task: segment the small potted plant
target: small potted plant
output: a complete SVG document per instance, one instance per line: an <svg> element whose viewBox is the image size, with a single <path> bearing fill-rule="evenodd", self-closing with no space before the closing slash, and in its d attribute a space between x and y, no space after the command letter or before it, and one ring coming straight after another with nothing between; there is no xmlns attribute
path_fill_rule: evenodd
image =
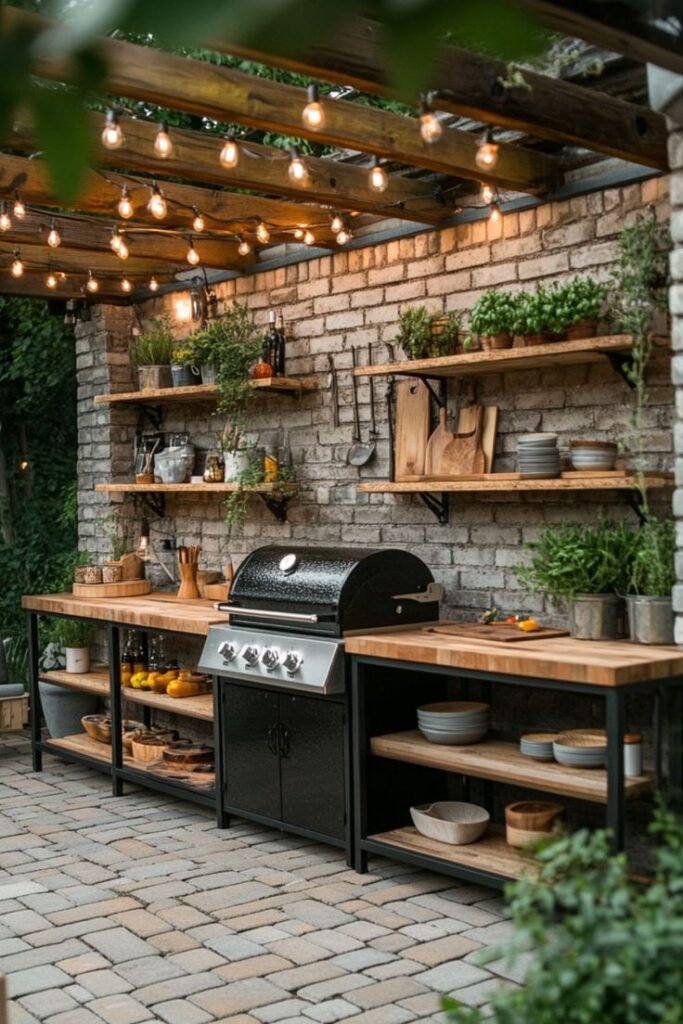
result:
<svg viewBox="0 0 683 1024"><path fill-rule="evenodd" d="M155 390L171 386L171 377L170 364L176 346L172 335L170 317L166 315L153 321L149 329L138 336L129 349L130 362L138 369L140 391Z"/></svg>
<svg viewBox="0 0 683 1024"><path fill-rule="evenodd" d="M535 291L522 293L517 296L513 329L514 334L522 337L524 345L530 346L563 340L566 336L566 328L570 318L564 288L557 285L549 287L538 285Z"/></svg>
<svg viewBox="0 0 683 1024"><path fill-rule="evenodd" d="M605 305L609 287L590 278L577 276L562 289L563 302L566 307L566 335L571 340L596 337L598 325L605 313Z"/></svg>
<svg viewBox="0 0 683 1024"><path fill-rule="evenodd" d="M568 606L571 635L577 639L594 640L616 639L623 634L622 595L627 592L633 564L634 534L626 523L602 520L594 527L569 525L545 529L538 541L526 545L531 554L529 565L515 567L515 573L528 591L545 593L556 607Z"/></svg>
<svg viewBox="0 0 683 1024"><path fill-rule="evenodd" d="M471 336L480 338L482 348L486 350L510 348L512 346L516 312L516 299L511 293L503 291L488 291L478 299L471 313L469 327Z"/></svg>
<svg viewBox="0 0 683 1024"><path fill-rule="evenodd" d="M196 354L192 345L185 341L175 346L172 356L171 365L172 387L186 387L195 385L202 382L199 368L195 364Z"/></svg>
<svg viewBox="0 0 683 1024"><path fill-rule="evenodd" d="M65 653L66 665L66 671L75 674L87 673L90 669L90 647L94 634L94 628L91 623L76 619L64 619L60 625L59 638Z"/></svg>
<svg viewBox="0 0 683 1024"><path fill-rule="evenodd" d="M399 318L399 330L397 341L408 359L413 360L449 355L456 351L459 333L463 318L461 313L453 312L441 315L432 315L425 306L417 306L405 310Z"/></svg>
<svg viewBox="0 0 683 1024"><path fill-rule="evenodd" d="M636 531L631 578L631 593L627 597L628 620L631 640L645 644L674 644L674 619L672 605L672 590L675 583L674 559L676 547L675 524L672 519L657 519L649 515L640 529Z"/></svg>

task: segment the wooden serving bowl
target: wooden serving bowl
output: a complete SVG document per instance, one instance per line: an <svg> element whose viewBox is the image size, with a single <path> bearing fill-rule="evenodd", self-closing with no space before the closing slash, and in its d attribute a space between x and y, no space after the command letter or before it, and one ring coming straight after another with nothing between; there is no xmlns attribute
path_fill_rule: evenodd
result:
<svg viewBox="0 0 683 1024"><path fill-rule="evenodd" d="M154 732L134 733L132 737L131 746L132 755L135 760L143 762L153 762L161 759L168 744L172 742L177 733L167 732Z"/></svg>
<svg viewBox="0 0 683 1024"><path fill-rule="evenodd" d="M214 749L210 746L189 740L178 740L167 745L163 752L163 758L165 763L170 766L187 769L190 764L214 764Z"/></svg>
<svg viewBox="0 0 683 1024"><path fill-rule="evenodd" d="M87 715L81 718L81 725L90 738L99 742L107 744L111 744L111 720L109 716L105 714L95 714L93 715Z"/></svg>
<svg viewBox="0 0 683 1024"><path fill-rule="evenodd" d="M506 806L505 811L506 825L514 829L529 832L547 833L551 831L557 818L564 814L564 807L558 803L547 801L519 801Z"/></svg>

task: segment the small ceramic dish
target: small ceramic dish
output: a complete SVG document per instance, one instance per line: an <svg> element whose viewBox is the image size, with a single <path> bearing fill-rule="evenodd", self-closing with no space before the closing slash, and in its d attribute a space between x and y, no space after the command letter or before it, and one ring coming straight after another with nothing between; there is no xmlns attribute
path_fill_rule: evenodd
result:
<svg viewBox="0 0 683 1024"><path fill-rule="evenodd" d="M453 845L466 845L477 841L484 834L490 819L489 812L484 808L474 804L457 801L440 801L433 803L409 808L415 829L424 836Z"/></svg>

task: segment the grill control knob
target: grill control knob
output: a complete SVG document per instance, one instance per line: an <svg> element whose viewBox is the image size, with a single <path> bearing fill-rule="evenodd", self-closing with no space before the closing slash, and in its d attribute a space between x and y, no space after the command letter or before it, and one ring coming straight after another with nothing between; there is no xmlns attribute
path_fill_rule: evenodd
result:
<svg viewBox="0 0 683 1024"><path fill-rule="evenodd" d="M282 660L282 664L288 674L292 675L298 671L303 662L303 656L298 652L290 649L284 656Z"/></svg>
<svg viewBox="0 0 683 1024"><path fill-rule="evenodd" d="M266 647L261 657L261 662L269 672L273 671L280 663L281 655L280 650L275 647Z"/></svg>
<svg viewBox="0 0 683 1024"><path fill-rule="evenodd" d="M241 657L247 666L253 666L259 661L259 648L252 645L246 645L241 652Z"/></svg>
<svg viewBox="0 0 683 1024"><path fill-rule="evenodd" d="M223 659L226 664L235 659L237 653L235 645L228 641L222 641L218 647L217 652Z"/></svg>

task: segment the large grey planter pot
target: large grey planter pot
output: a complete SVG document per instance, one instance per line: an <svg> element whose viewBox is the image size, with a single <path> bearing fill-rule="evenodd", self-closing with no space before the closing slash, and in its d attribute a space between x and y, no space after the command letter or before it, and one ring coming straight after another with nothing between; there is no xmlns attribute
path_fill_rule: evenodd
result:
<svg viewBox="0 0 683 1024"><path fill-rule="evenodd" d="M605 640L616 639L624 635L624 625L623 602L618 596L610 594L577 594L569 606L570 630L572 637L583 640Z"/></svg>
<svg viewBox="0 0 683 1024"><path fill-rule="evenodd" d="M51 738L57 738L82 733L81 718L86 715L96 713L99 699L97 696L40 681L39 686L43 713Z"/></svg>
<svg viewBox="0 0 683 1024"><path fill-rule="evenodd" d="M215 363L201 363L201 380L203 384L215 385L217 380L217 369Z"/></svg>
<svg viewBox="0 0 683 1024"><path fill-rule="evenodd" d="M628 596L627 601L629 628L630 639L641 644L673 645L674 641L674 617L671 599L662 597Z"/></svg>

